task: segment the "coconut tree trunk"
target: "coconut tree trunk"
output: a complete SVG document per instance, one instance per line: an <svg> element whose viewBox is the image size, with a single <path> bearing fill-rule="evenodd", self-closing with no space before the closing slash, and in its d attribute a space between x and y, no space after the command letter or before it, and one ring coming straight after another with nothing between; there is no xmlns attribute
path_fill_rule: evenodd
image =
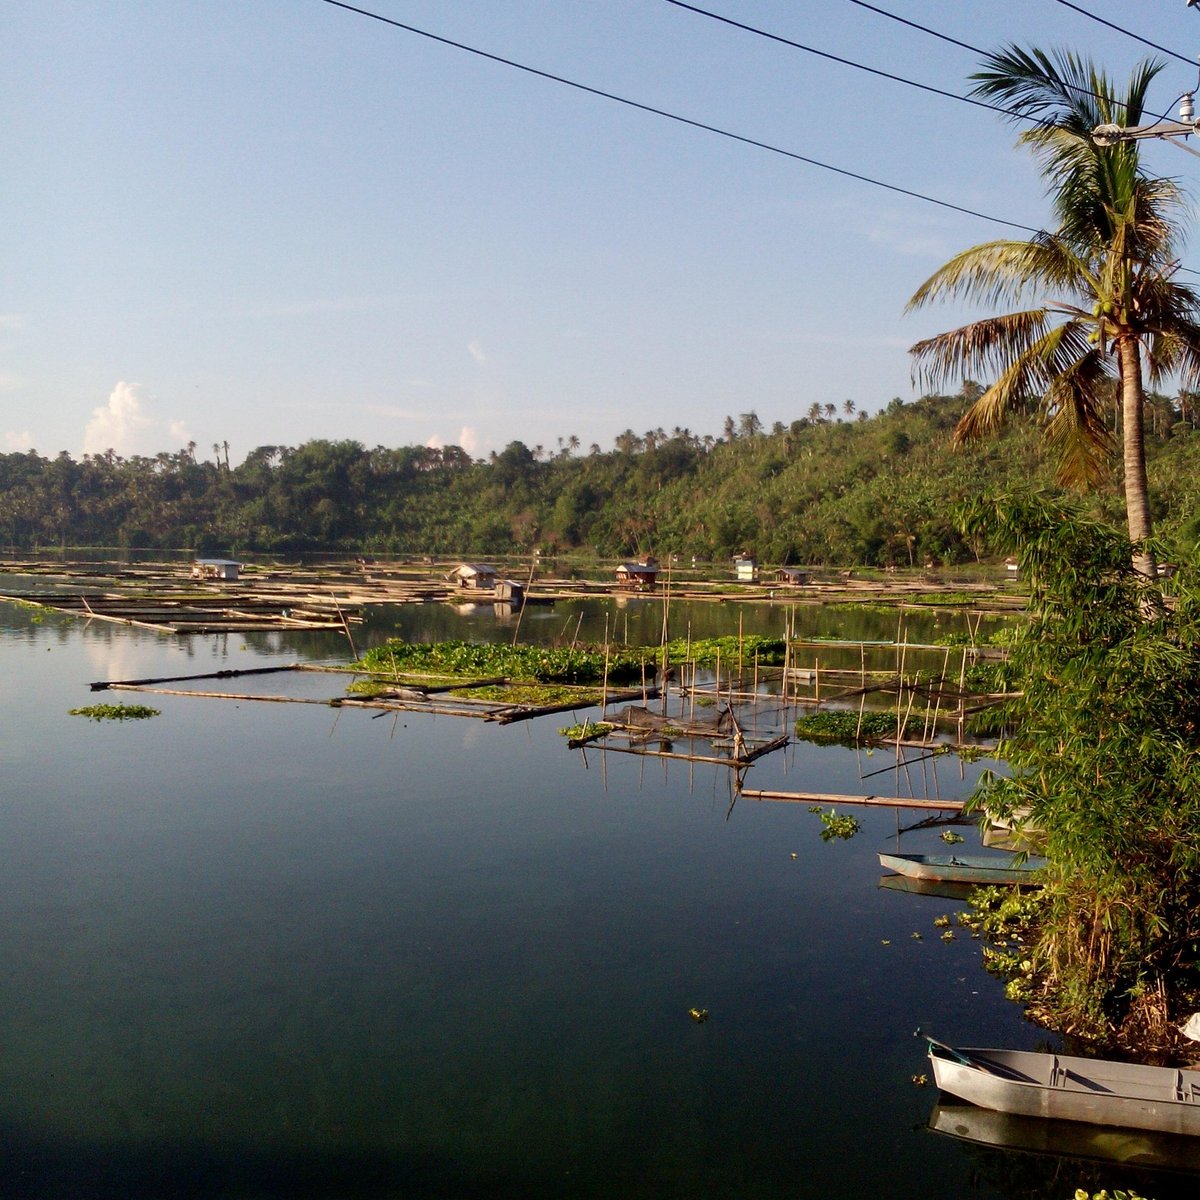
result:
<svg viewBox="0 0 1200 1200"><path fill-rule="evenodd" d="M1152 529L1145 458L1144 429L1144 402L1139 343L1135 337L1129 335L1118 343L1117 350L1121 381L1123 461L1128 532L1132 543L1141 544L1151 535ZM1134 557L1134 569L1150 577L1156 577L1157 566L1152 555L1140 549Z"/></svg>

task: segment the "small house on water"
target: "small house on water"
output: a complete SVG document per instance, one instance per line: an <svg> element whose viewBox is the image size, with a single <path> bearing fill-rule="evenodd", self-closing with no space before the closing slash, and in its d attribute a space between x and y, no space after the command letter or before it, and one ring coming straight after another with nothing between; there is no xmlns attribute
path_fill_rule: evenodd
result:
<svg viewBox="0 0 1200 1200"><path fill-rule="evenodd" d="M777 572L777 582L786 586L805 586L809 581L809 572L797 567L781 567Z"/></svg>
<svg viewBox="0 0 1200 1200"><path fill-rule="evenodd" d="M196 558L193 563L191 573L193 579L236 581L240 578L241 563L233 560L213 558Z"/></svg>
<svg viewBox="0 0 1200 1200"><path fill-rule="evenodd" d="M519 607L524 603L524 584L510 579L497 579L494 588L496 602L507 603Z"/></svg>
<svg viewBox="0 0 1200 1200"><path fill-rule="evenodd" d="M758 564L756 559L751 555L743 553L733 559L736 575L738 581L753 582L757 576Z"/></svg>
<svg viewBox="0 0 1200 1200"><path fill-rule="evenodd" d="M470 590L491 590L495 587L497 576L496 568L483 564L462 563L448 576L452 581L456 582L458 587Z"/></svg>
<svg viewBox="0 0 1200 1200"><path fill-rule="evenodd" d="M614 574L617 587L624 590L639 591L652 591L656 585L658 566L656 560L650 556L641 561L621 563L615 570Z"/></svg>

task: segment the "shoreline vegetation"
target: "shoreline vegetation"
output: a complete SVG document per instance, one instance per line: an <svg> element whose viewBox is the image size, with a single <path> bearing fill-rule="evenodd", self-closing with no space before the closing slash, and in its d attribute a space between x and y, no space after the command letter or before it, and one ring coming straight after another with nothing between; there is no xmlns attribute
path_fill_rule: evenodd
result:
<svg viewBox="0 0 1200 1200"><path fill-rule="evenodd" d="M0 454L0 543L9 555L86 546L110 546L120 552L185 551L203 556L398 556L414 561L462 553L468 560L563 555L609 561L655 553L661 561L720 563L747 552L770 564L913 570L978 562L981 551L956 525L955 508L990 487L1055 489L1054 466L1037 429L1016 421L984 447L953 447L952 432L983 390L968 380L957 395L930 395L909 404L895 398L879 412L842 421L819 404L804 417L766 428L753 411L729 421L723 437L700 436L687 429L623 432L612 450L574 448L569 437L556 452L518 442L477 461L457 447L366 447L354 441L313 441L297 446L260 446L234 466L227 450L205 461L194 445L155 456ZM1200 531L1192 481L1200 470L1200 406L1194 393L1146 396L1146 452L1157 531L1168 544L1194 544ZM1114 522L1122 512L1121 492L1113 481L1104 481L1089 495L1089 515ZM1112 429L1118 421L1114 388L1106 420Z"/></svg>

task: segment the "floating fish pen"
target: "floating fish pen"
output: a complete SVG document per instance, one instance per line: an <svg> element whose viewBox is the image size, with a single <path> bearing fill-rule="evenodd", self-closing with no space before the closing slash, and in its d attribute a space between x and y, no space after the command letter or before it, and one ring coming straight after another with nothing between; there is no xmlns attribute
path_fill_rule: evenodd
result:
<svg viewBox="0 0 1200 1200"><path fill-rule="evenodd" d="M247 632L268 629L326 629L343 630L348 623L362 623L362 605L309 593L272 598L248 592L225 592L218 595L191 594L166 594L155 597L136 597L113 592L41 592L18 595L0 595L0 600L34 605L80 617L175 634L206 634L222 632Z"/></svg>
<svg viewBox="0 0 1200 1200"><path fill-rule="evenodd" d="M364 695L345 694L315 696L249 691L215 690L194 686L197 682L293 673L315 675L349 675L361 678L364 672L354 668L302 663L295 663L271 667L224 670L178 676L96 681L89 684L92 691L131 691L196 698L275 703L315 704L338 709L353 709L476 718L504 725L552 714L595 707L601 700L597 688L561 688L556 691L570 694L551 703L538 703L521 698L521 685L501 678L422 682L414 679L384 685ZM658 696L657 688L647 690L624 689L611 693L612 700L626 702ZM469 694L482 691L489 694L481 696ZM172 683L191 686L171 687Z"/></svg>
<svg viewBox="0 0 1200 1200"><path fill-rule="evenodd" d="M807 741L896 748L896 763L881 770L894 771L951 750L986 751L994 747L994 739L971 733L971 718L1011 698L1011 693L983 692L967 685L970 670L983 656L975 645L958 646L795 638L788 622L781 665L776 655L764 666L753 638L725 639L725 653L700 663L690 642L678 660L667 664L665 647L660 661L664 691L660 711L625 709L614 714L603 708L598 723L572 730L569 745L742 767L787 744L794 734ZM815 714L823 717L821 737L812 727ZM902 751L921 750L922 758L906 758ZM948 807L930 800L930 808Z"/></svg>

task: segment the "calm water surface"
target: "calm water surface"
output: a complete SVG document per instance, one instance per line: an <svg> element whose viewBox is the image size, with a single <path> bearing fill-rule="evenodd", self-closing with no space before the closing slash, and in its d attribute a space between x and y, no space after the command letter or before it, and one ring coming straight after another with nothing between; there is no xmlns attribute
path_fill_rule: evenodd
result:
<svg viewBox="0 0 1200 1200"><path fill-rule="evenodd" d="M861 809L862 830L852 841L824 843L805 805L732 803L726 769L565 750L557 716L506 728L452 718L163 696L158 719L121 725L88 723L66 711L94 701L87 682L345 657L345 640L319 634L174 638L0 606L0 773L0 1189L5 1197L894 1197L1069 1197L1076 1186L1129 1185L1120 1169L970 1147L925 1128L937 1094L911 1082L925 1067L915 1027L970 1044L1036 1047L1040 1037L979 967L979 942L942 940L932 921L956 903L880 890L876 851L896 846L896 814ZM890 791L882 757L800 746L759 761L747 785L837 792ZM522 640L589 637L629 619L632 634L656 641L663 617L657 603L528 609ZM374 620L357 634L363 645L397 629L407 637L512 637L493 614L426 605ZM918 794L965 795L979 768L913 766L905 784ZM808 614L809 633L893 638L895 618ZM736 633L735 606L673 610L675 632ZM744 609L744 632L781 632L783 610ZM904 850L939 848L936 829L903 834ZM1174 1179L1140 1181L1150 1196L1184 1195ZM937 617L913 617L912 640L935 636ZM306 677L305 690L334 696L342 681Z"/></svg>

